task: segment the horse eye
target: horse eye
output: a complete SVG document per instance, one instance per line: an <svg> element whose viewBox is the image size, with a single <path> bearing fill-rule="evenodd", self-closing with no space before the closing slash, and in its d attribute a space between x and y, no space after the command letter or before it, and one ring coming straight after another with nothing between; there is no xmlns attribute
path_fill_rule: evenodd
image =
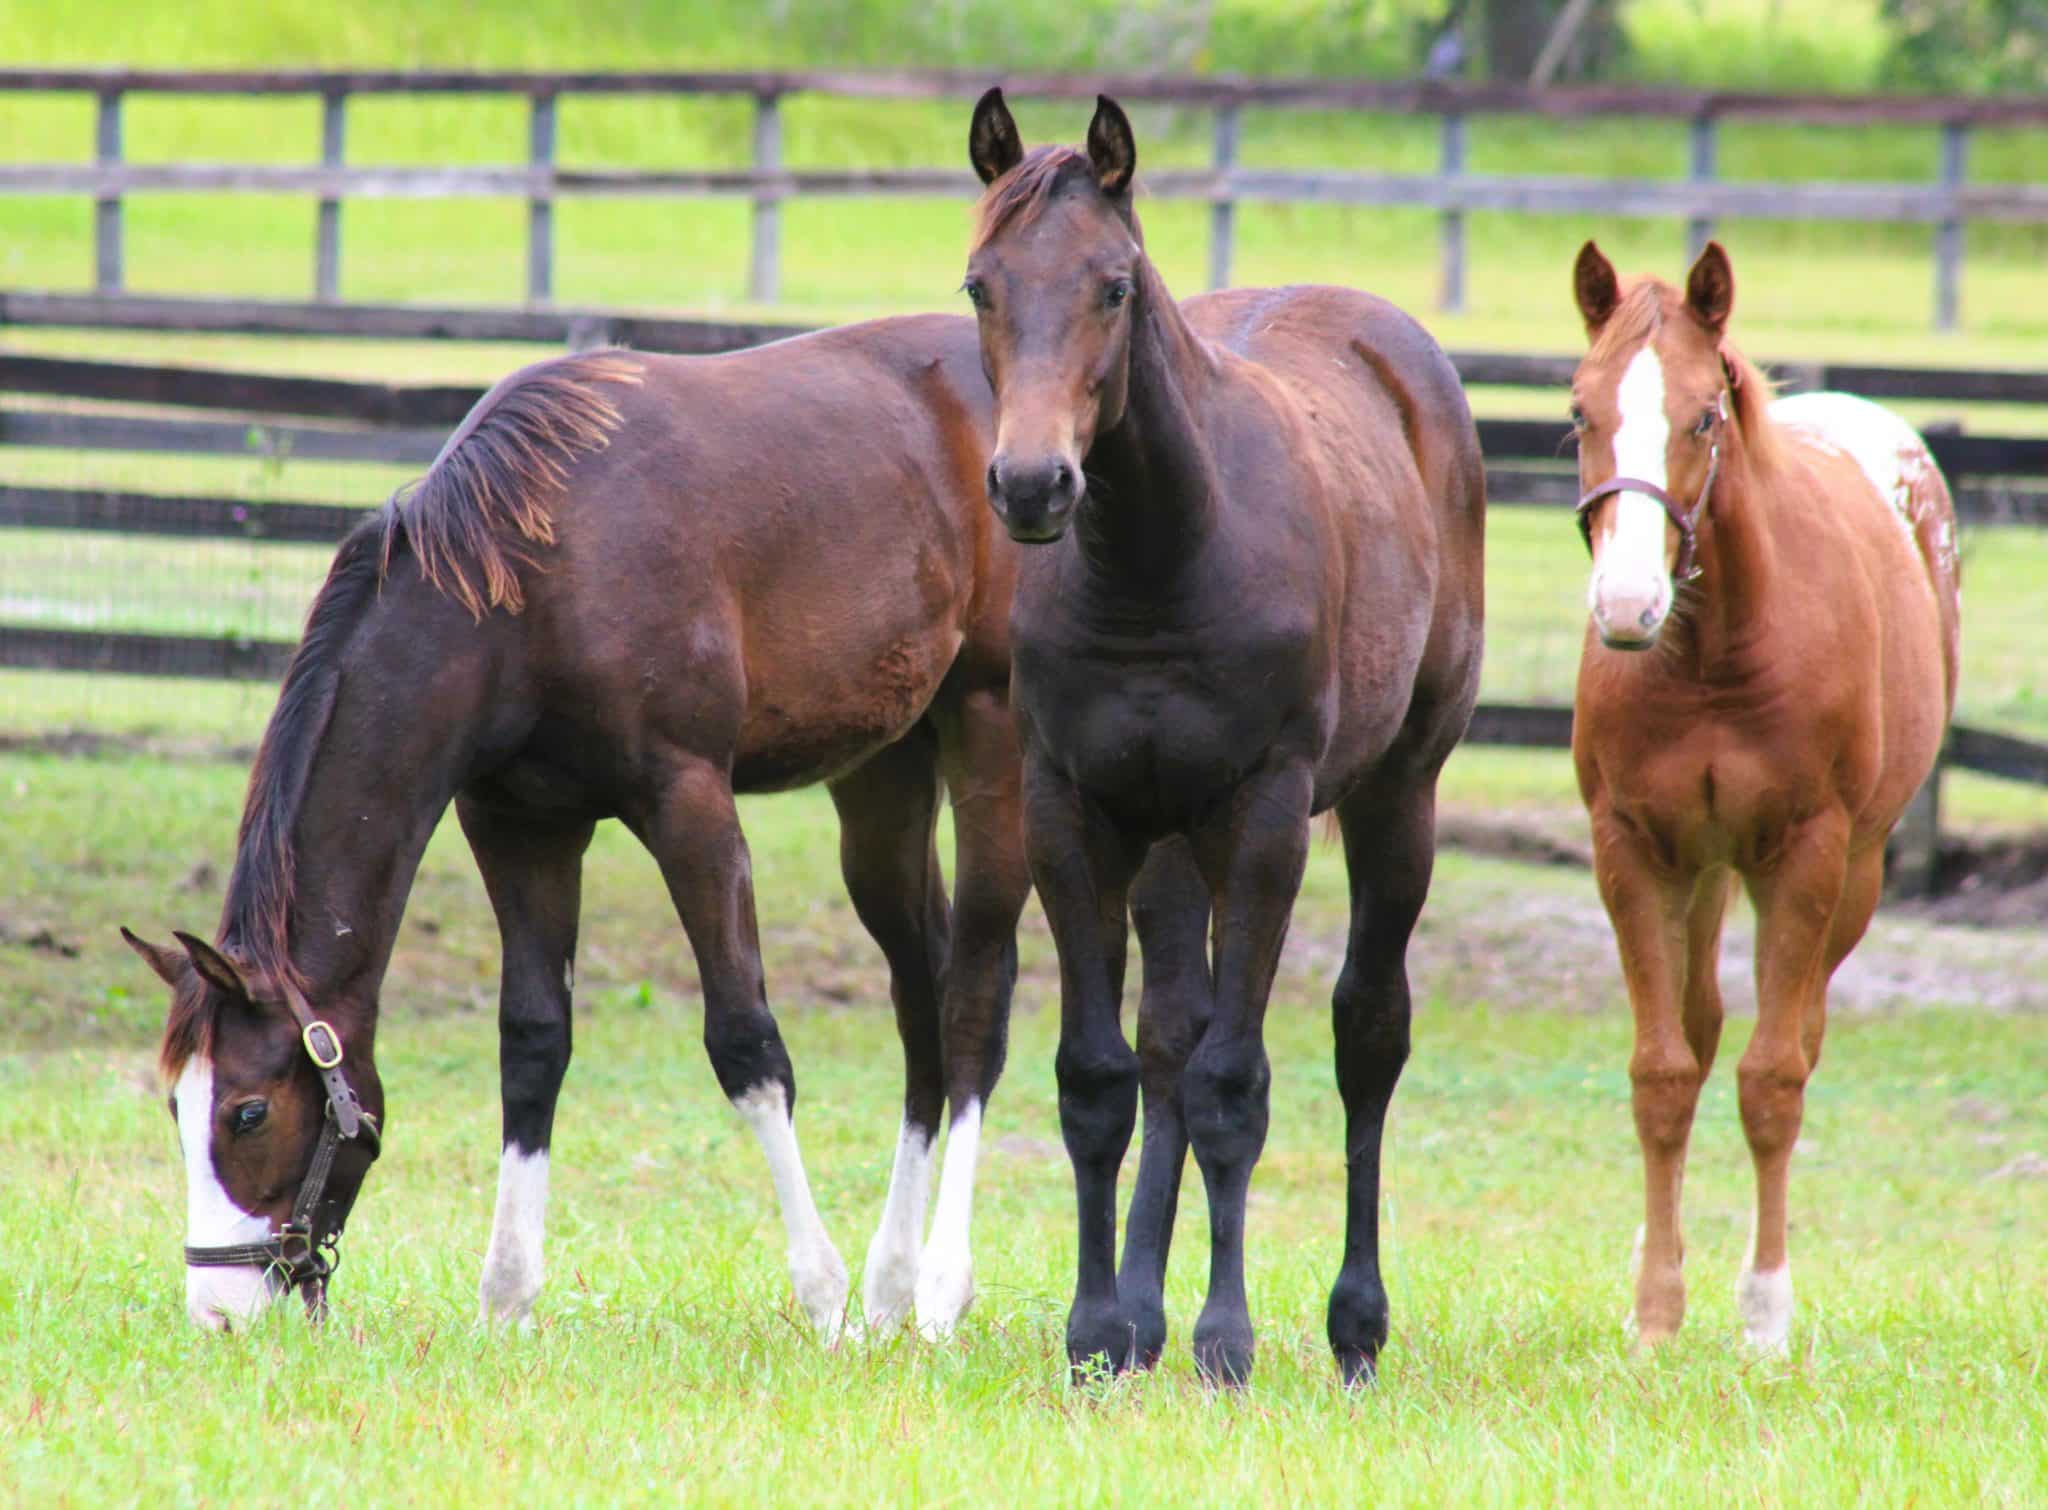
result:
<svg viewBox="0 0 2048 1510"><path fill-rule="evenodd" d="M1712 430L1718 417L1717 411L1712 408L1704 410L1695 428L1695 435L1703 437L1709 434Z"/></svg>
<svg viewBox="0 0 2048 1510"><path fill-rule="evenodd" d="M1570 422L1575 430L1584 431L1588 425L1584 410L1574 402L1569 411Z"/></svg>
<svg viewBox="0 0 2048 1510"><path fill-rule="evenodd" d="M977 281L969 280L963 286L970 303L977 311L986 308L986 293L982 284Z"/></svg>
<svg viewBox="0 0 2048 1510"><path fill-rule="evenodd" d="M1117 308L1124 304L1132 290L1129 281L1119 279L1111 283L1105 291L1105 303L1110 308Z"/></svg>
<svg viewBox="0 0 2048 1510"><path fill-rule="evenodd" d="M231 1118L231 1130L238 1135L251 1133L262 1125L267 1116L267 1103L260 1099L243 1102L234 1111Z"/></svg>

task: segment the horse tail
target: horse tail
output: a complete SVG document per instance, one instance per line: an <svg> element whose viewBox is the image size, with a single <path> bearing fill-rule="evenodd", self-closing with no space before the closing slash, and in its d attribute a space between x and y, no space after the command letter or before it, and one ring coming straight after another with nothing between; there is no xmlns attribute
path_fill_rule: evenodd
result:
<svg viewBox="0 0 2048 1510"><path fill-rule="evenodd" d="M426 473L394 495L386 512L383 561L386 570L401 539L410 549L425 579L480 619L493 608L519 613L525 602L522 573L537 565L533 549L555 543L554 510L565 490L571 464L608 444L623 418L610 388L644 381L643 360L615 349L551 359L513 373L489 390L453 432Z"/></svg>

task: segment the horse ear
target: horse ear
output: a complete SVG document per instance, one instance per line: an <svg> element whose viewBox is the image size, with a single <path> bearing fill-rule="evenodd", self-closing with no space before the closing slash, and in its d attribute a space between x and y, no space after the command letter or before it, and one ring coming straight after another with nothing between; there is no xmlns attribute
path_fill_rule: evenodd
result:
<svg viewBox="0 0 2048 1510"><path fill-rule="evenodd" d="M1619 302L1619 286L1614 267L1590 238L1578 254L1574 269L1574 294L1589 337L1595 335L1612 315Z"/></svg>
<svg viewBox="0 0 2048 1510"><path fill-rule="evenodd" d="M1709 241L1688 275L1686 290L1687 307L1709 331L1718 335L1723 331L1732 309L1734 284L1729 258L1718 241Z"/></svg>
<svg viewBox="0 0 2048 1510"><path fill-rule="evenodd" d="M1128 193L1135 170L1136 156L1134 136L1128 119L1117 103L1106 95L1098 95L1097 108L1087 133L1087 149L1101 190L1107 197L1116 198Z"/></svg>
<svg viewBox="0 0 2048 1510"><path fill-rule="evenodd" d="M240 973L228 959L196 936L183 932L174 932L174 936L183 947L193 966L204 979L219 989L240 1000L247 1001L251 999L246 985Z"/></svg>
<svg viewBox="0 0 2048 1510"><path fill-rule="evenodd" d="M155 974L167 985L176 986L182 966L186 963L186 956L178 951L154 944L139 937L124 926L120 928L121 937L150 967Z"/></svg>
<svg viewBox="0 0 2048 1510"><path fill-rule="evenodd" d="M969 143L970 161L982 183L988 185L1018 164L1024 155L1020 136L999 87L993 87L984 93L975 108L970 126Z"/></svg>

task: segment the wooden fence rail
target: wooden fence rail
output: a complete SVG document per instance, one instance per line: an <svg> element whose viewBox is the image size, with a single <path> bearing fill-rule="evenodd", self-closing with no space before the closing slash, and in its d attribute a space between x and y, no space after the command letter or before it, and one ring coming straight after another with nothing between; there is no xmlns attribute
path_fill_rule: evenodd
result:
<svg viewBox="0 0 2048 1510"><path fill-rule="evenodd" d="M1210 285L1230 282L1237 205L1248 202L1424 208L1439 214L1443 309L1465 304L1464 217L1474 211L1673 218L1683 223L1695 249L1725 216L1933 225L1935 325L1948 330L1958 323L1965 229L1971 222L2048 222L2048 188L1966 182L1971 130L2048 125L2048 99L1810 95L1612 88L1545 89L1441 82L1218 77L1006 75L1001 81L1017 96L1085 99L1101 89L1129 100L1211 110L1214 120L1211 167L1146 174L1150 194L1210 203ZM971 97L996 77L983 72L463 72L0 69L0 92L90 93L96 101L93 161L0 165L0 193L88 195L95 207L95 288L109 294L125 287L123 198L141 192L309 194L318 204L312 285L316 300L336 302L340 290L342 207L347 198L481 196L524 198L528 205L527 290L530 303L547 304L554 290L554 203L569 196L742 196L752 201L749 298L771 304L779 293L781 204L790 197L828 195L969 195L975 186L967 173L948 169L794 170L782 162L782 102L800 94L897 101ZM752 167L742 170L628 170L561 166L556 155L560 102L571 96L745 97L753 101ZM309 96L322 101L321 157L317 165L134 164L124 150L123 103L130 94ZM1653 180L1470 174L1466 166L1467 122L1490 114L1570 119L1622 116L1686 121L1688 152L1684 176ZM1940 131L1937 175L1928 183L1732 183L1717 177L1717 124L1723 121L1775 121L1826 126L1911 125ZM487 167L406 167L348 164L346 114L351 97L393 94L524 97L530 108L527 162ZM1438 171L1429 175L1272 171L1240 162L1243 111L1256 108L1434 114L1442 124Z"/></svg>

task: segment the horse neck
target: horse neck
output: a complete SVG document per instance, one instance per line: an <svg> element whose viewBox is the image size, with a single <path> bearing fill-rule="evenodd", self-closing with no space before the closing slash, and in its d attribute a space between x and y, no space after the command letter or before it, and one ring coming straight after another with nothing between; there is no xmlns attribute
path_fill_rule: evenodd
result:
<svg viewBox="0 0 2048 1510"><path fill-rule="evenodd" d="M1753 646L1764 627L1766 606L1776 572L1775 554L1766 516L1770 479L1756 466L1737 435L1721 467L1698 538L1699 581L1688 618L1693 664L1703 672L1721 666Z"/></svg>
<svg viewBox="0 0 2048 1510"><path fill-rule="evenodd" d="M1191 559L1215 521L1218 487L1212 454L1199 416L1216 368L1213 353L1189 325L1149 259L1140 261L1124 413L1115 427L1097 438L1084 462L1089 491L1076 527L1084 555L1096 572L1152 585L1171 581L1178 567Z"/></svg>

